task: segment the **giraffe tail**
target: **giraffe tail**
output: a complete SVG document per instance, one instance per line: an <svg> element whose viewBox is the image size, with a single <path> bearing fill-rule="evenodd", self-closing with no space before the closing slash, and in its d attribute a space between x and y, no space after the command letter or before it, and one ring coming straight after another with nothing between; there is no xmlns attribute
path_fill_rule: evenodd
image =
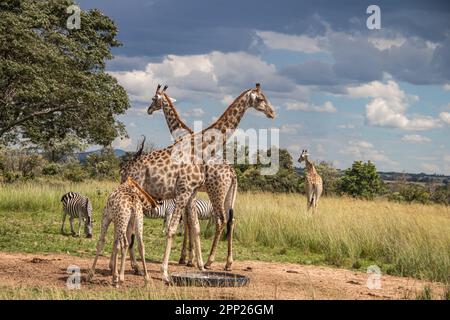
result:
<svg viewBox="0 0 450 320"><path fill-rule="evenodd" d="M227 225L226 236L227 237L229 236L231 229L231 228L233 217L234 211L233 213L233 208L231 208L229 209Z"/></svg>
<svg viewBox="0 0 450 320"><path fill-rule="evenodd" d="M315 195L313 194L311 197L309 204L310 207L313 206L315 200L313 199L315 199Z"/></svg>
<svg viewBox="0 0 450 320"><path fill-rule="evenodd" d="M237 190L237 179L235 176L231 187L231 194L228 194L229 198L229 206L227 224L226 237L228 237L231 231L231 229L234 217L234 212L233 210L236 198Z"/></svg>

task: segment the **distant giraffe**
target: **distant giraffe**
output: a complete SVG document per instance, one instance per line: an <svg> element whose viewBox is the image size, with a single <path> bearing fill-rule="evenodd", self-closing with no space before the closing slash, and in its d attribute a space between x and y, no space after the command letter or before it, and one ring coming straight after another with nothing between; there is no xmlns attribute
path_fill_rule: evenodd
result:
<svg viewBox="0 0 450 320"><path fill-rule="evenodd" d="M299 164L304 161L306 167L305 184L305 188L307 199L307 205L308 211L312 207L315 211L317 210L318 202L323 190L323 184L322 179L316 170L314 165L308 158L309 154L308 154L306 149L301 151L302 152L298 160Z"/></svg>
<svg viewBox="0 0 450 320"><path fill-rule="evenodd" d="M232 235L230 235L233 217L232 218L236 193L237 191L237 177L234 168L228 164L214 164L205 166L205 183L198 191L206 191L212 203L214 210L214 218L219 219L228 213L227 222L227 237ZM173 104L174 99L170 98L166 93L167 85L160 91L161 85L158 85L151 104L148 109L148 114L151 115L162 108L169 130L177 141L187 135L194 133L181 119ZM184 265L186 257L186 251L187 237L191 234L188 232L184 232L183 246L179 263ZM188 266L192 266L193 255L192 240L189 236L189 257ZM212 255L205 266L207 268L211 265L214 259L215 248L218 243L214 243L212 250ZM188 223L185 224L186 231L189 227ZM231 261L227 266L231 268ZM216 231L219 226L216 222ZM227 197L228 193L231 196Z"/></svg>
<svg viewBox="0 0 450 320"><path fill-rule="evenodd" d="M168 265L173 239L181 216L187 207L187 218L191 227L190 231L193 241L197 263L197 267L202 271L204 267L201 253L200 228L194 202L198 189L205 184L206 168L205 160L198 161L195 155L206 150L211 146L217 145L217 140L206 140L202 138L212 132L219 132L223 137L221 147L225 147L228 137L234 132L247 109L252 108L264 113L269 118L275 118L275 111L260 89L259 83L256 88L248 89L241 93L214 124L198 133L186 136L181 140L161 150L157 150L140 156L127 166L125 171L121 169L121 180L124 181L129 175L155 199L160 200L175 199L176 206L170 222L166 237L166 246L161 267L162 277L165 282L169 282ZM223 210L221 216L216 219L216 232L207 266L212 263L218 240L226 222L225 210ZM228 238L228 253L226 269L230 269L232 262L232 231ZM229 219L231 231L233 228L233 219ZM226 197L234 198L233 193L229 192ZM202 143L194 143L201 139Z"/></svg>

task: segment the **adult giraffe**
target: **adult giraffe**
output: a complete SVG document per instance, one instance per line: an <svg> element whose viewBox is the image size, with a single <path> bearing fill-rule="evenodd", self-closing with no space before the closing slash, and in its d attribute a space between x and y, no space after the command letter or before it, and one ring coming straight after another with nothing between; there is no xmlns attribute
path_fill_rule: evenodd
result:
<svg viewBox="0 0 450 320"><path fill-rule="evenodd" d="M214 209L214 215L216 227L216 233L220 231L220 226L224 223L223 218L227 213L227 239L230 244L229 248L230 252L228 255L229 259L224 269L231 270L232 258L232 246L233 230L230 229L234 226L233 211L237 189L237 177L234 168L228 164L213 164L205 166L205 183L199 191L206 191ZM162 108L169 130L176 140L193 133L193 132L180 118L170 98L165 91L169 87L165 86L160 92L161 85L158 85L156 92L148 109L148 114L151 115ZM217 239L212 245L210 254L207 262L204 268L209 268L214 261L218 243ZM183 245L179 264L185 264L187 238L190 233L186 231L184 234ZM189 237L189 257L188 266L192 266L193 254L191 237ZM190 227L185 223L185 231Z"/></svg>
<svg viewBox="0 0 450 320"><path fill-rule="evenodd" d="M308 154L307 150L303 150L298 160L299 164L304 161L306 167L305 184L305 188L307 199L307 207L308 211L311 207L316 211L317 210L318 202L323 190L323 184L322 179L316 170L314 165L308 158L309 154Z"/></svg>
<svg viewBox="0 0 450 320"><path fill-rule="evenodd" d="M203 152L213 144L217 144L218 140L206 141L202 138L212 132L219 132L223 135L222 146L226 143L227 137L234 132L247 109L252 108L264 113L268 118L274 118L276 114L257 83L256 88L249 89L241 93L214 124L198 133L191 134L163 149L141 155L121 172L122 182L129 176L136 180L153 198L161 200L168 199L175 199L175 208L169 226L167 234L166 247L161 267L163 280L169 283L168 264L173 238L181 216L186 207L191 230L197 261L198 268L203 271L203 264L199 234L200 230L194 202L197 191L205 182L205 164L204 160L196 158L198 151ZM221 223L215 235L213 243L217 243L225 224ZM228 244L229 248L228 253L231 253L229 240ZM224 222L225 216L218 220ZM228 257L227 264L233 260ZM190 143L186 149L186 142ZM198 144L199 140L204 142Z"/></svg>

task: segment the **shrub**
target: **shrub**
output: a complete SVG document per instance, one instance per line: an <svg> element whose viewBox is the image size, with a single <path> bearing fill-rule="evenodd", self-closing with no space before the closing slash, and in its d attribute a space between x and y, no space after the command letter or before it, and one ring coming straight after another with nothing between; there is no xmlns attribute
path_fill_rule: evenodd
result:
<svg viewBox="0 0 450 320"><path fill-rule="evenodd" d="M354 161L351 168L345 170L344 176L340 180L338 189L340 194L346 194L355 197L369 199L373 199L374 197L383 193L385 188L381 179L377 172L375 165L370 160L366 163L361 161Z"/></svg>
<svg viewBox="0 0 450 320"><path fill-rule="evenodd" d="M87 178L87 175L85 171L85 169L78 161L72 160L67 163L64 167L63 172L63 177L68 180L74 182L80 182L85 181L83 180Z"/></svg>

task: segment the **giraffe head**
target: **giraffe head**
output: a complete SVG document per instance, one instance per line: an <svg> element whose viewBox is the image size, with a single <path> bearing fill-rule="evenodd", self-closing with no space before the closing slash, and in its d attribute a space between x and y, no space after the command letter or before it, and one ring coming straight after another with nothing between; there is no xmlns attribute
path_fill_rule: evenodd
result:
<svg viewBox="0 0 450 320"><path fill-rule="evenodd" d="M259 83L257 83L255 88L251 89L246 93L247 105L250 107L252 107L258 111L263 112L267 117L272 119L275 118L275 112L273 106L271 105L262 91Z"/></svg>
<svg viewBox="0 0 450 320"><path fill-rule="evenodd" d="M154 112L160 110L169 105L168 99L171 99L172 102L175 102L175 99L172 99L165 94L165 92L168 87L166 84L161 92L160 90L161 86L162 85L158 84L154 97L152 98L152 102L147 111L147 112L150 116Z"/></svg>
<svg viewBox="0 0 450 320"><path fill-rule="evenodd" d="M300 163L307 160L307 158L309 155L306 149L302 150L302 152L298 160L299 164Z"/></svg>

